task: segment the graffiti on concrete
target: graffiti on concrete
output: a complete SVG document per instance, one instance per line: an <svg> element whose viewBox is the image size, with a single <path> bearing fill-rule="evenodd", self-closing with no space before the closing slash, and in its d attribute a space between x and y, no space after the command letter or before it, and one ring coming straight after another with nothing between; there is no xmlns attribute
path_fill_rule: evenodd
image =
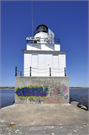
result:
<svg viewBox="0 0 89 135"><path fill-rule="evenodd" d="M17 88L15 91L16 94L19 99L24 100L28 99L29 104L30 103L34 103L32 102L37 103L59 103L68 102L68 87L67 87L63 85L57 87L47 86L32 86L26 87L26 86L21 88Z"/></svg>
<svg viewBox="0 0 89 135"><path fill-rule="evenodd" d="M67 92L68 91L66 86L64 86L63 91L65 95Z"/></svg>
<svg viewBox="0 0 89 135"><path fill-rule="evenodd" d="M50 96L63 96L62 90L59 88L56 87L54 88L49 89L50 93Z"/></svg>
<svg viewBox="0 0 89 135"><path fill-rule="evenodd" d="M68 87L67 87L63 85L64 86L53 87L55 88L49 87L49 94L51 95L49 95L45 98L43 98L44 103L59 103L68 102L68 92L67 94L68 90Z"/></svg>
<svg viewBox="0 0 89 135"><path fill-rule="evenodd" d="M19 88L19 86L15 91L16 95L19 97L21 98L19 99L24 99L22 97L46 97L48 94L48 90L50 90L46 87L38 86L32 86L34 87L30 86L32 87L23 87ZM28 98L24 98L26 99Z"/></svg>
<svg viewBox="0 0 89 135"><path fill-rule="evenodd" d="M68 93L68 87L64 86L63 90L64 94L64 97L66 103L68 98L67 91Z"/></svg>
<svg viewBox="0 0 89 135"><path fill-rule="evenodd" d="M35 102L39 103L43 103L43 99L38 98L34 98L30 97L31 98L28 98L31 104L32 103L37 103Z"/></svg>
<svg viewBox="0 0 89 135"><path fill-rule="evenodd" d="M36 101L32 98L29 98L30 103L31 102L35 102Z"/></svg>

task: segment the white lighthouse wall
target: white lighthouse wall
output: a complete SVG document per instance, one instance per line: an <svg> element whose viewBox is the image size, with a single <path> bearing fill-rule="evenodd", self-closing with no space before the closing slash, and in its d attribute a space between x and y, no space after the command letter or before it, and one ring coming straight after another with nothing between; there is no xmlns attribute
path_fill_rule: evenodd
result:
<svg viewBox="0 0 89 135"><path fill-rule="evenodd" d="M31 63L31 54L24 54L24 76L30 76L30 67L32 66Z"/></svg>
<svg viewBox="0 0 89 135"><path fill-rule="evenodd" d="M49 76L49 68L52 67L52 54L47 54L45 55L46 59L46 64L45 62L46 68L46 74L44 75Z"/></svg>
<svg viewBox="0 0 89 135"><path fill-rule="evenodd" d="M54 51L60 51L60 44L34 44L36 43L31 44L27 43L27 50L41 50L52 51L56 50Z"/></svg>
<svg viewBox="0 0 89 135"><path fill-rule="evenodd" d="M58 72L59 66L59 65L58 62L59 64L58 57L59 59L58 55L54 55L53 53L52 58L52 76L59 76L59 70Z"/></svg>
<svg viewBox="0 0 89 135"><path fill-rule="evenodd" d="M39 71L37 72L39 72L39 76L45 76L45 72L46 74L45 69L46 64L45 66L46 61L45 58L45 54L38 54L38 67Z"/></svg>
<svg viewBox="0 0 89 135"><path fill-rule="evenodd" d="M42 50L50 51L54 51L54 45L52 44L41 44L42 48Z"/></svg>
<svg viewBox="0 0 89 135"><path fill-rule="evenodd" d="M65 75L64 71L64 67L66 67L66 55L64 54L60 54L59 57L59 64L60 74L58 75L63 76Z"/></svg>
<svg viewBox="0 0 89 135"><path fill-rule="evenodd" d="M32 76L38 76L38 55L36 54L31 54L32 56L31 63L32 67L31 71L33 72L31 72Z"/></svg>
<svg viewBox="0 0 89 135"><path fill-rule="evenodd" d="M37 44L33 43L31 44L27 44L27 50L41 50L42 48L41 49L41 44Z"/></svg>
<svg viewBox="0 0 89 135"><path fill-rule="evenodd" d="M24 76L30 76L30 66L31 68L31 76L49 76L49 67L51 67L51 76L63 76L65 75L64 71L64 67L66 67L66 55L64 54L56 54L58 55L50 54L24 54Z"/></svg>
<svg viewBox="0 0 89 135"><path fill-rule="evenodd" d="M54 47L55 45L54 49L55 47L55 51L60 51L60 44L55 44Z"/></svg>

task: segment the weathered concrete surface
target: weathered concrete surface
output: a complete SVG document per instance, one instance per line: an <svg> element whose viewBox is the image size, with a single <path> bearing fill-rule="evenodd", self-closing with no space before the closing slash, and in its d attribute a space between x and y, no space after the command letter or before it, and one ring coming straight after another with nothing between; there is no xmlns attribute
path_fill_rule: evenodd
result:
<svg viewBox="0 0 89 135"><path fill-rule="evenodd" d="M89 128L88 125L82 124L80 125L66 125L50 126L30 126L32 127L28 126L23 126L25 127L21 126L16 126L12 128L11 126L10 128L5 125L1 128L1 135L5 135L9 134L14 135L89 135L88 128Z"/></svg>
<svg viewBox="0 0 89 135"><path fill-rule="evenodd" d="M28 134L46 134L53 135L57 134L72 135L76 134L79 135L79 134L83 135L87 135L89 134L88 129L89 125L89 121L88 117L89 112L76 107L70 104L16 104L0 109L0 131L1 135L14 134L23 134L21 135ZM8 126L12 123L16 124L16 126L14 127L10 127Z"/></svg>
<svg viewBox="0 0 89 135"><path fill-rule="evenodd" d="M44 104L51 103L65 103L63 102L69 103L69 84L70 78L66 76L67 77L22 77L16 76L15 79L15 89L19 87L19 88L23 87L27 88L25 87L30 87L31 85L34 89L35 86L39 87L43 87L45 89L46 86L48 89L48 95L43 97L38 98L37 96L32 96L34 97L28 96L26 98L25 92L23 92L22 95L18 95L20 94L22 94L18 92L17 95L15 92L15 103L19 104L32 103L46 103ZM28 93L31 95L31 92Z"/></svg>
<svg viewBox="0 0 89 135"><path fill-rule="evenodd" d="M82 110L81 109L74 106L70 104L42 104L44 105L38 104L26 104L28 105L22 104L16 104L0 109L1 119L1 120L5 120L7 122L14 122L19 126L25 126L42 125L52 125L69 124L88 124L88 111Z"/></svg>
<svg viewBox="0 0 89 135"><path fill-rule="evenodd" d="M69 82L70 78L68 76L64 77L25 77L21 76L23 77L19 76L16 76L15 79L15 88L20 87L33 85L32 86L40 85L41 86L45 85L58 86L61 84L67 84L65 85L69 86Z"/></svg>
<svg viewBox="0 0 89 135"><path fill-rule="evenodd" d="M63 134L68 135L77 134L81 134L88 135L89 117L89 112L76 107L70 104L16 104L0 109L0 118L1 134L40 134L50 134L52 135L52 133L57 134ZM16 126L14 127L10 127L8 126L12 123L16 124Z"/></svg>
<svg viewBox="0 0 89 135"><path fill-rule="evenodd" d="M77 107L79 103L80 102L74 101L72 101L71 104Z"/></svg>

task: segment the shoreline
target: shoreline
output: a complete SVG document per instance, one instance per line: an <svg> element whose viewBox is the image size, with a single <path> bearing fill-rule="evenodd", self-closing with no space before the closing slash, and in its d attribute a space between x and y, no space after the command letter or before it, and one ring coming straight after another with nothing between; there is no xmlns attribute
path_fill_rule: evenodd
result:
<svg viewBox="0 0 89 135"><path fill-rule="evenodd" d="M89 87L69 87L69 89L89 89Z"/></svg>
<svg viewBox="0 0 89 135"><path fill-rule="evenodd" d="M15 89L15 87L0 87L0 89L3 89L1 90L6 89Z"/></svg>
<svg viewBox="0 0 89 135"><path fill-rule="evenodd" d="M15 90L15 87L0 87L0 90L8 89L7 90L9 89L10 90ZM89 89L89 87L69 87L69 89Z"/></svg>

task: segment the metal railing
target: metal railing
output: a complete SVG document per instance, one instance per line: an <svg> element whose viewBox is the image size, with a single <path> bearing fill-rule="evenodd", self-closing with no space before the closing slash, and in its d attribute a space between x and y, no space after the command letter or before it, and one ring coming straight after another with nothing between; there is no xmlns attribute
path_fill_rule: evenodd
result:
<svg viewBox="0 0 89 135"><path fill-rule="evenodd" d="M50 68L41 69L30 67L23 70L22 68L18 68L18 70L16 66L15 68L15 76L30 76L31 78L33 72L34 73L39 73L39 74L43 73L41 74L45 73L49 73L49 76L52 76L53 72L54 74L57 73L55 74L63 73L65 77L66 75L66 68L65 67L61 69L57 69L56 67L56 69L54 68L48 67Z"/></svg>
<svg viewBox="0 0 89 135"><path fill-rule="evenodd" d="M51 37L47 38L43 38L37 37L35 38L34 37L26 39L26 42L29 43L40 43L53 44L51 43L56 44L60 44L60 39L58 38L53 38Z"/></svg>

